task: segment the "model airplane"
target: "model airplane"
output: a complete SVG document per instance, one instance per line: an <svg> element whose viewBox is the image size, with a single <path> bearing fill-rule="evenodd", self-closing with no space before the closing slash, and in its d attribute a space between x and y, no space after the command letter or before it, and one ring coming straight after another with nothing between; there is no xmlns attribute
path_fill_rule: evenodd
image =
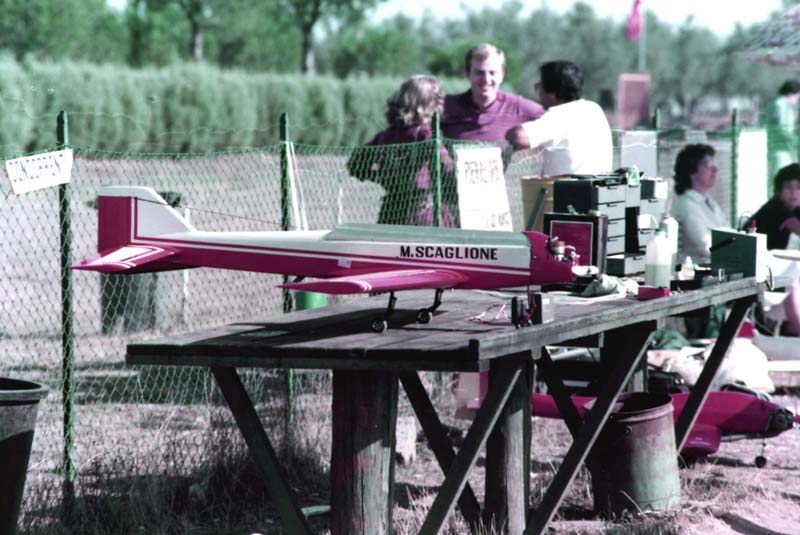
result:
<svg viewBox="0 0 800 535"><path fill-rule="evenodd" d="M791 411L757 395L735 391L711 391L708 395L681 451L681 455L690 460L716 453L722 441L726 441L751 438L764 438L773 437L793 427L794 423L800 423L800 416L794 415ZM551 395L533 394L531 410L533 415L550 418L562 418ZM670 393L673 405L673 416L676 423L688 397L689 393ZM571 396L572 401L580 416L585 417L585 404L596 398L591 397ZM766 466L766 458L760 454L755 461L756 466L761 467Z"/></svg>
<svg viewBox="0 0 800 535"><path fill-rule="evenodd" d="M261 272L294 276L296 280L279 286L283 288L331 294L346 294L390 292L386 314L372 322L371 327L376 333L385 331L395 304L394 291L416 289L435 289L434 304L417 312L417 322L427 323L440 304L444 289L492 289L573 281L578 275L596 272L596 268L578 265L578 257L573 248L541 233L528 231L519 233L389 225L346 225L327 231L208 232L197 230L150 187L111 186L102 188L98 200L98 255L73 265L73 269L98 271L104 273L139 273L199 267L208 267ZM304 281L307 276L321 280Z"/></svg>

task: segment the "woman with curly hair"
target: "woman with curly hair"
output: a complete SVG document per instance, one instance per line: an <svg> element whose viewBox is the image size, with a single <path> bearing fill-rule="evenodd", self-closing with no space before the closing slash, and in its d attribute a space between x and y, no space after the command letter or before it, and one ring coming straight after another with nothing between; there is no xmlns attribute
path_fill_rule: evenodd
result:
<svg viewBox="0 0 800 535"><path fill-rule="evenodd" d="M714 160L715 152L712 146L705 144L688 144L678 153L674 166L674 189L677 196L672 207L672 216L679 222L678 243L678 258L682 259L689 255L698 265L710 263L711 229L729 226L725 214L719 205L708 194L716 186L718 169Z"/></svg>
<svg viewBox="0 0 800 535"><path fill-rule="evenodd" d="M435 147L431 140L433 136L431 123L434 113L443 111L444 93L436 77L430 75L416 74L408 78L394 94L387 99L386 119L389 126L374 137L366 146L356 149L347 164L350 174L362 180L374 181L384 187L385 192L377 223L431 226L433 222L433 200L430 167L437 150L440 154L443 169L442 176L452 169L452 161L444 147ZM450 208L443 202L442 209L441 226L456 226ZM452 189L443 187L443 191Z"/></svg>

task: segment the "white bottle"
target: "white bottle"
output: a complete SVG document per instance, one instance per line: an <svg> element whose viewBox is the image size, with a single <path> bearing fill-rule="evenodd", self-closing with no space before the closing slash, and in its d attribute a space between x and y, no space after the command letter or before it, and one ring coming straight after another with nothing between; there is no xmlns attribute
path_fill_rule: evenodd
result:
<svg viewBox="0 0 800 535"><path fill-rule="evenodd" d="M665 218L662 220L661 225L666 230L666 234L672 250L672 259L671 261L673 268L677 263L678 235L679 224L676 219L665 213Z"/></svg>
<svg viewBox="0 0 800 535"><path fill-rule="evenodd" d="M693 262L690 256L687 256L681 265L681 268L678 274L678 280L693 280L695 277L695 270Z"/></svg>
<svg viewBox="0 0 800 535"><path fill-rule="evenodd" d="M672 260L672 248L665 231L662 225L658 230L653 238L647 243L646 252L645 284L649 286L662 287L669 288L672 272L673 265Z"/></svg>

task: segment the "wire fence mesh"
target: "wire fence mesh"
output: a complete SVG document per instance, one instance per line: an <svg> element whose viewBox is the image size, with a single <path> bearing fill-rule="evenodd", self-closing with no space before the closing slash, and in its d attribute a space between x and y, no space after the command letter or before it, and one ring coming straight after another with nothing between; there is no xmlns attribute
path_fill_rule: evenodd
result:
<svg viewBox="0 0 800 535"><path fill-rule="evenodd" d="M67 519L87 534L90 526L105 525L108 533L140 530L144 518L156 525L165 510L177 515L190 510L199 518L258 513L259 494L247 471L230 459L246 457L245 448L207 370L125 366L124 353L128 342L254 319L283 311L280 276L206 269L123 276L76 272L72 276L74 359L64 368L58 191L51 189L0 199L0 293L0 374L47 383L52 392L41 404L23 507L21 531L46 531ZM111 153L77 146L70 187L73 261L95 255L97 230L96 197L100 186L131 184L154 187L200 230L281 230L282 176L286 176L285 144L248 150L198 154ZM436 152L452 147L454 140L445 140L441 148L434 140L405 146L363 147L294 146L292 196L302 203L292 214L295 228L321 229L352 222L432 223L432 165ZM291 375L292 407L287 406L287 376L277 371L243 371L243 379L277 448L298 461L289 465L294 477L325 477L330 446L329 381L326 371ZM538 160L530 151L515 153L506 167L506 181L514 229L523 229L520 177L538 174ZM723 132L713 140L721 166L717 200L729 211L732 136ZM684 137L659 136L658 174L669 178L675 154L688 140ZM455 181L442 160L442 207L456 217ZM444 390L435 377L425 379L431 391ZM73 401L74 416L65 416L64 399ZM391 169L378 179L377 170Z"/></svg>

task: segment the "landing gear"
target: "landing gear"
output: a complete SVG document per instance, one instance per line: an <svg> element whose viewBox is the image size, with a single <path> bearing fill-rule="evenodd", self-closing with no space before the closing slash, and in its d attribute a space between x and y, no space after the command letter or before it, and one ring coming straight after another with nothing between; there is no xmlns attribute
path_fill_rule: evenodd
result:
<svg viewBox="0 0 800 535"><path fill-rule="evenodd" d="M764 468L767 464L767 458L765 455L766 443L762 438L762 449L761 454L756 457L754 461L757 468Z"/></svg>
<svg viewBox="0 0 800 535"><path fill-rule="evenodd" d="M421 308L417 313L416 318L418 323L423 324L427 324L431 322L432 316L431 312L426 308Z"/></svg>
<svg viewBox="0 0 800 535"><path fill-rule="evenodd" d="M383 317L380 317L373 320L371 324L371 330L376 333L381 333L385 332L388 328L388 320L394 311L394 308L397 300L395 296L394 292L390 292L390 295L386 310Z"/></svg>
<svg viewBox="0 0 800 535"><path fill-rule="evenodd" d="M419 309L416 316L417 322L421 324L426 324L430 323L434 311L441 305L442 301L443 289L436 289L435 292L434 302L431 307Z"/></svg>

